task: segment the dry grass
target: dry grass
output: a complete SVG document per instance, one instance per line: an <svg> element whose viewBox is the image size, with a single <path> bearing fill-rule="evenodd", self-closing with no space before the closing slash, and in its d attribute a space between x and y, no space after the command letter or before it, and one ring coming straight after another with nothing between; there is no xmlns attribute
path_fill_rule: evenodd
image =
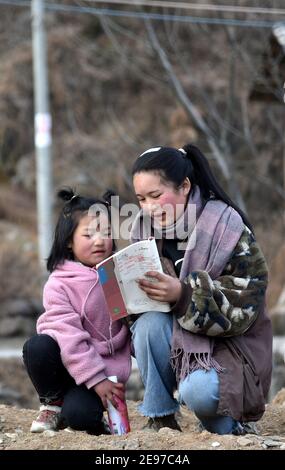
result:
<svg viewBox="0 0 285 470"><path fill-rule="evenodd" d="M41 289L42 281L38 265L36 240L35 236L23 228L19 229L17 225L6 222L0 222L0 276L1 280L0 287L0 302L21 298L30 299L41 299Z"/></svg>

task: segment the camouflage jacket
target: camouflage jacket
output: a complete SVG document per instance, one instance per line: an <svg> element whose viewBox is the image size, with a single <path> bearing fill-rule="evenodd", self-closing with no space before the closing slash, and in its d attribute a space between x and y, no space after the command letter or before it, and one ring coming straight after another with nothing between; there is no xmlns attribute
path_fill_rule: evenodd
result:
<svg viewBox="0 0 285 470"><path fill-rule="evenodd" d="M247 331L254 322L264 302L268 278L268 272L266 262L259 246L250 230L246 226L240 239L221 275L213 281L206 271L199 271L191 272L182 282L183 287L181 296L173 309L179 323L183 328L194 333L199 333L215 337L228 337L240 335Z"/></svg>

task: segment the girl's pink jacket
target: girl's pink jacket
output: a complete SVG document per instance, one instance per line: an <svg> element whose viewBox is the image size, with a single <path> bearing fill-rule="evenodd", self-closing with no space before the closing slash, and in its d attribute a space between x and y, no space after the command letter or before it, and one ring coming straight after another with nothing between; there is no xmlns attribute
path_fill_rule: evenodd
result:
<svg viewBox="0 0 285 470"><path fill-rule="evenodd" d="M87 267L74 261L65 261L51 274L44 288L43 301L45 311L39 318L37 322L37 333L50 335L60 346L62 362L77 384L85 384L89 389L110 375L118 376L118 382L126 382L130 374L131 367L130 336L127 327L119 320L111 323L107 307L96 269Z"/></svg>

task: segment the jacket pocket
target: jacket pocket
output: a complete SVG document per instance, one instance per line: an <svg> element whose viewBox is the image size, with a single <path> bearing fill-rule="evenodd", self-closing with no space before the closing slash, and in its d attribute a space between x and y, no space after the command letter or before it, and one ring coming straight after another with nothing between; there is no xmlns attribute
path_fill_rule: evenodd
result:
<svg viewBox="0 0 285 470"><path fill-rule="evenodd" d="M252 369L249 364L245 363L244 362L243 366L244 391L243 396L243 415L246 420L256 420L260 418L265 410L265 401L264 397L261 383L259 378Z"/></svg>

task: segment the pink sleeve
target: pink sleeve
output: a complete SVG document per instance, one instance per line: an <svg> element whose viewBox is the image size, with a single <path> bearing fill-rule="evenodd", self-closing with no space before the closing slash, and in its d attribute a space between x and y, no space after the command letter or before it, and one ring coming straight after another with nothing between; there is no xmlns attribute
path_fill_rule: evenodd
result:
<svg viewBox="0 0 285 470"><path fill-rule="evenodd" d="M52 337L59 345L63 364L74 379L77 385L84 383L89 389L106 378L105 369L105 365L101 356L96 350L89 334L84 328L81 321L80 314L74 310L64 290L63 286L57 283L55 288L49 280L44 289L43 302L45 311L38 320L37 325L37 332L40 334L46 334Z"/></svg>

